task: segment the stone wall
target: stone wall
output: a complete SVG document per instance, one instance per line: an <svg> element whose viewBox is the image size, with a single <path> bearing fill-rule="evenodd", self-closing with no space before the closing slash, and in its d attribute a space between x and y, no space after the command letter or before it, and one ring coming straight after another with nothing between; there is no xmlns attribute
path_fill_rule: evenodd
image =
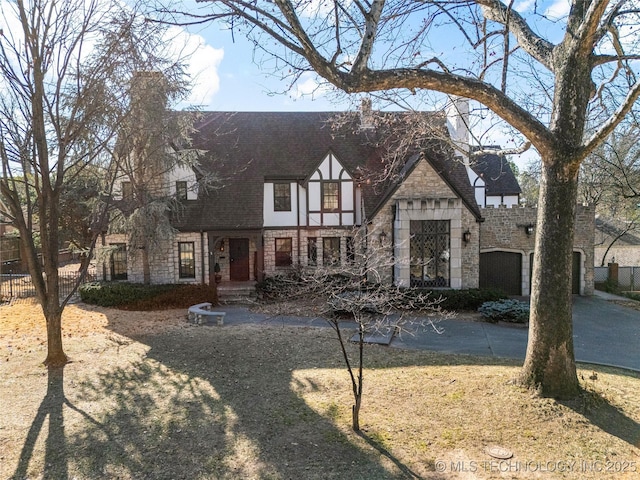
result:
<svg viewBox="0 0 640 480"><path fill-rule="evenodd" d="M395 259L395 266L384 278L388 281L394 280L397 285L408 286L410 282L410 237L409 226L411 220L450 220L450 288L474 288L478 286L479 276L479 226L475 217L451 189L434 170L428 162L422 160L409 176L387 201L372 220L369 232L383 232L390 233L386 255ZM467 229L470 233L470 240L468 244L462 241L462 235Z"/></svg>
<svg viewBox="0 0 640 480"><path fill-rule="evenodd" d="M230 257L229 253L230 249L229 244L230 240L229 236L221 239L217 245L218 249L211 254L208 258L212 258L211 263L217 263L220 267L220 273L222 281L230 281L231 272L230 261ZM255 264L256 254L258 247L255 235L251 234L244 237L241 236L233 238L245 238L249 240L249 280L254 280L255 273L257 268ZM223 251L218 250L222 244ZM205 275L206 279L208 283L208 275ZM206 272L210 271L207 266Z"/></svg>
<svg viewBox="0 0 640 480"><path fill-rule="evenodd" d="M150 266L150 283L155 284L202 283L203 267L205 273L208 272L208 255L206 241L204 245L205 250L203 259L201 245L201 235L197 232L182 232L165 241L154 251L149 260ZM193 242L195 259L195 278L179 278L178 242ZM127 281L134 283L144 283L144 278L142 256L140 252L132 252L127 249ZM107 251L100 252L100 247L97 252L98 263L102 272L102 278L111 281L110 259ZM105 237L104 245L108 247L112 243L127 243L127 235L113 234ZM205 283L208 283L208 275L205 275Z"/></svg>
<svg viewBox="0 0 640 480"><path fill-rule="evenodd" d="M340 247L341 261L346 262L347 241L347 237L355 237L356 227L336 228L329 227L310 229L303 228L297 229L269 229L264 231L264 271L267 276L271 276L288 271L290 267L276 267L275 262L275 238L292 238L292 265L308 266L308 250L309 238L317 238L317 264L322 266L323 252L322 238L329 237L336 237L340 238Z"/></svg>
<svg viewBox="0 0 640 480"><path fill-rule="evenodd" d="M495 250L516 251L527 253L533 252L534 246L537 209L517 206L510 208L501 206L497 208L489 207L482 209L482 213L484 220L481 227L480 250L482 252ZM529 236L524 229L529 225L533 226L533 233Z"/></svg>
<svg viewBox="0 0 640 480"><path fill-rule="evenodd" d="M481 234L481 225L473 214L465 208L463 208L461 217L462 223L462 232L469 231L470 237L469 243L461 242L462 272L462 289L478 288L479 284L479 249Z"/></svg>
<svg viewBox="0 0 640 480"><path fill-rule="evenodd" d="M515 207L509 208L503 207L493 208L489 207L482 210L484 221L481 226L480 241L480 252L502 251L522 253L522 261L523 292L529 292L529 274L531 266L529 259L534 250L537 209L525 207ZM592 206L582 206L577 206L574 242L574 252L581 253L581 294L588 295L593 294L594 286L594 245L595 211ZM525 230L528 225L532 225L534 229L532 234L528 235Z"/></svg>

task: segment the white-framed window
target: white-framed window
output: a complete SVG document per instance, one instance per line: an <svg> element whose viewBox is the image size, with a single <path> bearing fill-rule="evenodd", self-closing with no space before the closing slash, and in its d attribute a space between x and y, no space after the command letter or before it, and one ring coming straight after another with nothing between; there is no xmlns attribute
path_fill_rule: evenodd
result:
<svg viewBox="0 0 640 480"><path fill-rule="evenodd" d="M337 181L322 181L322 210L330 212L337 211L340 209L340 183Z"/></svg>

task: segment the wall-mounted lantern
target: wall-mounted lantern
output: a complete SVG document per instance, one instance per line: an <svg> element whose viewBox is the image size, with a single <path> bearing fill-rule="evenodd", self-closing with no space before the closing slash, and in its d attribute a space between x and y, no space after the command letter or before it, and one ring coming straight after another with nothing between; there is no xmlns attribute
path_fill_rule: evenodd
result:
<svg viewBox="0 0 640 480"><path fill-rule="evenodd" d="M462 238L466 245L467 244L470 242L471 237L471 233L468 229L464 232L463 233Z"/></svg>
<svg viewBox="0 0 640 480"><path fill-rule="evenodd" d="M381 244L384 243L387 237L387 235L385 231L383 229L379 235L379 240Z"/></svg>
<svg viewBox="0 0 640 480"><path fill-rule="evenodd" d="M525 232L527 235L528 236L532 235L534 231L534 225L530 223L523 228L525 228Z"/></svg>

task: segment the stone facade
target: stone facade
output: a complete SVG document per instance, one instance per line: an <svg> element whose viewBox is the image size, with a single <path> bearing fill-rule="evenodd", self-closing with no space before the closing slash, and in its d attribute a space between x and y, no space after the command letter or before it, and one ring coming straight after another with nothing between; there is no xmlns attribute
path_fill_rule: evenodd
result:
<svg viewBox="0 0 640 480"><path fill-rule="evenodd" d="M500 208L486 208L482 210L484 221L481 226L480 239L480 253L499 251L518 253L522 255L522 292L528 293L530 289L529 281L531 266L530 258L534 251L536 221L537 217L537 209L525 207ZM577 206L574 241L574 252L580 252L580 266L581 278L580 293L584 295L592 295L594 288L594 233L595 223L594 206ZM534 227L534 232L528 236L525 228L530 225Z"/></svg>
<svg viewBox="0 0 640 480"><path fill-rule="evenodd" d="M207 247L205 242L203 255L201 234L196 232L177 233L172 239L166 241L155 250L149 259L150 267L150 283L159 284L203 283L203 271L208 272L209 265ZM194 278L180 278L179 271L179 257L178 242L193 242L194 246L195 274ZM102 250L107 253L97 252L102 278L107 281L112 281L109 254L109 246L116 243L127 244L127 235L117 234L112 234L105 239ZM142 283L144 279L142 261L142 255L138 252L127 251L127 281L134 283ZM204 275L205 283L208 283L208 276Z"/></svg>
<svg viewBox="0 0 640 480"><path fill-rule="evenodd" d="M481 237L481 225L471 213L464 207L461 218L463 235L467 231L469 232L470 240L468 243L462 242L461 252L462 264L462 289L477 288L479 285L479 245Z"/></svg>
<svg viewBox="0 0 640 480"><path fill-rule="evenodd" d="M211 263L213 266L216 262L220 267L220 273L222 281L229 281L231 276L231 271L229 251L229 238L222 238L216 243L216 247L212 253L208 258L212 258ZM249 279L253 281L256 268L255 262L258 246L254 235L249 235L245 237L240 236L236 238L247 238L249 241ZM209 270L207 266L205 273L210 271L213 275L213 269ZM209 280L208 275L205 275L207 283ZM222 251L218 250L222 247Z"/></svg>
<svg viewBox="0 0 640 480"><path fill-rule="evenodd" d="M323 260L323 245L322 238L331 237L335 237L340 238L340 246L341 262L346 262L347 244L347 238L356 236L357 227L335 228L317 228L313 229L301 228L269 229L264 231L264 273L268 276L286 272L291 268L276 266L275 256L276 258L275 238L292 238L292 266L299 265L304 267L309 266L308 250L309 242L309 238L316 238L317 265L322 265Z"/></svg>
<svg viewBox="0 0 640 480"><path fill-rule="evenodd" d="M421 161L409 176L383 206L372 221L372 232L392 232L392 239L388 247L388 256L394 258L393 278L397 285L410 286L410 221L415 220L450 220L450 288L477 288L479 279L478 248L478 224L474 216L452 190L426 161ZM465 231L470 231L470 243L466 243L461 239ZM391 271L388 276L390 281Z"/></svg>

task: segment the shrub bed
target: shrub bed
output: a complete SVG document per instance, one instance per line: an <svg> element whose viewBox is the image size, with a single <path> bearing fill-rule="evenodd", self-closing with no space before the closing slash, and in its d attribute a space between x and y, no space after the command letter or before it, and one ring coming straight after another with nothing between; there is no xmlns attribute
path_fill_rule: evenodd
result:
<svg viewBox="0 0 640 480"><path fill-rule="evenodd" d="M415 295L428 293L430 300L442 298L440 305L443 310L456 311L476 311L483 303L491 301L497 301L501 299L506 299L507 295L502 291L497 289L476 289L454 290L450 289L446 290L412 289L407 289L407 294L411 295L413 291Z"/></svg>
<svg viewBox="0 0 640 480"><path fill-rule="evenodd" d="M207 301L217 305L217 293L215 287L207 285L178 285L174 284L154 285L137 284L125 282L95 282L81 286L79 291L82 301L88 304L106 307L114 307L125 310L136 310L141 311L160 310L174 308L186 308L192 305Z"/></svg>
<svg viewBox="0 0 640 480"><path fill-rule="evenodd" d="M416 288L405 288L403 292L408 301L414 301L417 309L426 306L419 303L428 293L427 304L437 299L441 299L440 308L452 311L476 311L483 303L508 298L503 291L496 289L435 290ZM308 294L314 290L308 286L297 272L293 271L287 274L269 277L256 285L257 292L262 300L272 300L286 298L292 298L303 293ZM337 291L344 290L347 286L352 286L354 282L345 275L328 275L320 288L326 291L328 284ZM361 288L366 290L373 288L371 284L361 284Z"/></svg>
<svg viewBox="0 0 640 480"><path fill-rule="evenodd" d="M529 319L529 314L530 310L528 304L514 299L503 299L498 301L484 302L478 309L487 322L494 323L501 321L516 323L527 323Z"/></svg>

